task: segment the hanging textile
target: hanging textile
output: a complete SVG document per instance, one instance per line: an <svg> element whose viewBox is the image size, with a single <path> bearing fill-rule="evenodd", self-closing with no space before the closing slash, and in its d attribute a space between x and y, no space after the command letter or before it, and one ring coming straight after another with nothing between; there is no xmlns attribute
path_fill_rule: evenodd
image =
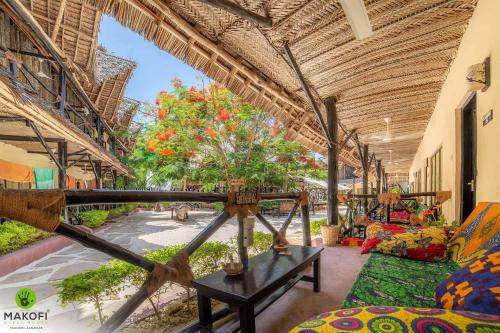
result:
<svg viewBox="0 0 500 333"><path fill-rule="evenodd" d="M68 175L67 174L66 187L68 189L75 189L77 188L76 184L76 180L77 181L75 177Z"/></svg>
<svg viewBox="0 0 500 333"><path fill-rule="evenodd" d="M14 182L27 183L34 183L34 172L33 168L23 165L3 160L0 160L0 178L3 179Z"/></svg>
<svg viewBox="0 0 500 333"><path fill-rule="evenodd" d="M52 168L36 168L34 169L35 177L35 188L38 189L54 189L54 173Z"/></svg>

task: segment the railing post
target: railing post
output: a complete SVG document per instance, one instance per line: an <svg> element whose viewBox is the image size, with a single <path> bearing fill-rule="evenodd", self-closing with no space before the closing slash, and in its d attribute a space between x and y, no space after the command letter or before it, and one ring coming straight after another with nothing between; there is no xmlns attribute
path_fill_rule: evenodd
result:
<svg viewBox="0 0 500 333"><path fill-rule="evenodd" d="M307 202L301 204L301 215L302 223L303 241L303 245L306 246L311 246L311 241L310 224L309 207L309 203Z"/></svg>
<svg viewBox="0 0 500 333"><path fill-rule="evenodd" d="M244 221L242 217L238 216L238 249L240 260L240 261L243 265L244 269L248 267L248 254L247 247L245 247L244 242Z"/></svg>

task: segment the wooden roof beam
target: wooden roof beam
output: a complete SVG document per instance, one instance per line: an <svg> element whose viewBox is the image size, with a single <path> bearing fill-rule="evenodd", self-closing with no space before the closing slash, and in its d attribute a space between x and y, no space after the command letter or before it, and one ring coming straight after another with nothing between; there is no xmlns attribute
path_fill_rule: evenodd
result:
<svg viewBox="0 0 500 333"><path fill-rule="evenodd" d="M319 108L304 78L298 65L295 60L291 51L287 43L284 47L285 54L288 59L289 63L296 75L298 80L301 85L304 92L313 110L316 115L324 135L327 139L327 143L329 148L333 147L334 143L328 132L325 122L322 116Z"/></svg>
<svg viewBox="0 0 500 333"><path fill-rule="evenodd" d="M256 14L244 8L233 2L226 0L198 0L204 3L212 6L226 11L237 16L246 20L267 28L272 28L272 21L269 17Z"/></svg>
<svg viewBox="0 0 500 333"><path fill-rule="evenodd" d="M66 7L66 0L61 0L60 6L58 12L53 29L51 35L51 40L54 42L56 42L57 36L60 29L61 24L63 19L63 15Z"/></svg>

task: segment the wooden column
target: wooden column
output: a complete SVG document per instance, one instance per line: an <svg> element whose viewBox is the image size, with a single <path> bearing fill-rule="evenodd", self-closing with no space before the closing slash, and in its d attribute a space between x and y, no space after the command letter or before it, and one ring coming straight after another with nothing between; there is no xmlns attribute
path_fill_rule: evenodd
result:
<svg viewBox="0 0 500 333"><path fill-rule="evenodd" d="M58 98L60 99L58 103L58 108L61 115L65 115L65 110L66 90L66 76L65 72L61 69L61 72L59 76L59 93Z"/></svg>
<svg viewBox="0 0 500 333"><path fill-rule="evenodd" d="M58 168L59 174L58 172L59 180L58 178L59 189L66 189L66 178L67 158L68 160L67 153L67 142L63 141L65 142L58 142L58 147L57 145L58 153L58 161L61 168Z"/></svg>
<svg viewBox="0 0 500 333"><path fill-rule="evenodd" d="M117 179L118 177L117 172L116 170L112 170L112 182L113 190L117 190Z"/></svg>
<svg viewBox="0 0 500 333"><path fill-rule="evenodd" d="M327 223L330 225L338 225L338 201L337 197L338 187L338 147L336 144L332 144L328 149L328 177L327 200ZM336 97L330 97L325 100L327 119L327 127L328 133L333 143L337 142L338 130L338 121L336 105Z"/></svg>
<svg viewBox="0 0 500 333"><path fill-rule="evenodd" d="M380 194L382 189L382 169L381 160L377 160L376 163L377 181L376 186L376 190L377 194Z"/></svg>
<svg viewBox="0 0 500 333"><path fill-rule="evenodd" d="M302 228L303 236L303 245L306 246L311 246L311 241L310 224L309 209L309 205L308 203L306 204L302 204L301 207Z"/></svg>
<svg viewBox="0 0 500 333"><path fill-rule="evenodd" d="M363 147L363 157L362 155L364 168L363 169L363 181L362 186L363 194L368 194L368 185L369 165L369 149L367 144L366 143ZM366 197L363 201L364 212L366 213L368 210L368 201Z"/></svg>
<svg viewBox="0 0 500 333"><path fill-rule="evenodd" d="M248 253L247 248L244 244L244 219L238 216L238 251L239 253L240 261L243 265L244 269L248 267Z"/></svg>
<svg viewBox="0 0 500 333"><path fill-rule="evenodd" d="M95 160L94 165L96 180L96 185L97 189L101 189L102 187L102 168L101 161L96 161Z"/></svg>

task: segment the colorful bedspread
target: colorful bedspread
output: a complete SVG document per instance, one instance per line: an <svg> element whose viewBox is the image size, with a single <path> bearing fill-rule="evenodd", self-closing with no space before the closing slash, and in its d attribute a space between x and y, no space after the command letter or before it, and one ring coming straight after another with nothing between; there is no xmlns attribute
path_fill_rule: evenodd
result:
<svg viewBox="0 0 500 333"><path fill-rule="evenodd" d="M500 203L496 203L480 202L466 220L457 231L447 247L452 259L460 265L464 266L477 257L482 255L496 245L500 243Z"/></svg>
<svg viewBox="0 0 500 333"><path fill-rule="evenodd" d="M453 311L429 308L404 308L388 306L386 307L369 307L339 310L320 314L299 325L290 332L297 333L337 333L358 332L387 333L476 333L500 333L500 316L482 314L471 312Z"/></svg>
<svg viewBox="0 0 500 333"><path fill-rule="evenodd" d="M353 308L353 307L374 305L381 306L386 305L420 307L434 307L435 301L433 296L435 288L451 273L460 268L457 264L451 261L445 262L427 262L411 260L377 253L372 253L360 272L341 308Z"/></svg>

